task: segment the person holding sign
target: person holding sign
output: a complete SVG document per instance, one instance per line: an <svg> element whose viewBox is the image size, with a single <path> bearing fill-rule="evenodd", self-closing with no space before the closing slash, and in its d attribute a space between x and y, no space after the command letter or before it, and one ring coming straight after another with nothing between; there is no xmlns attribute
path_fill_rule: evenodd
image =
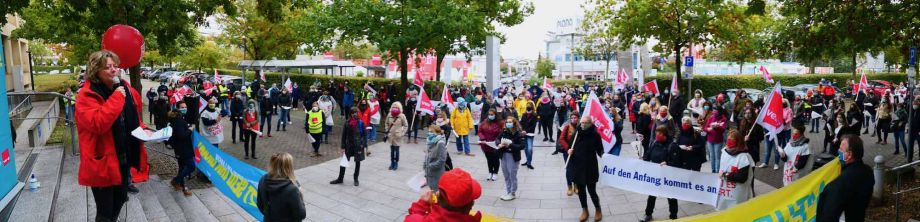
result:
<svg viewBox="0 0 920 222"><path fill-rule="evenodd" d="M261 134L258 129L259 129L258 117L258 112L255 100L251 99L248 101L247 108L244 110L242 127L243 129L243 136L241 140L244 143L245 159L250 159L250 149L252 152L251 158L257 159L255 149L256 151L256 142L257 134Z"/></svg>
<svg viewBox="0 0 920 222"><path fill-rule="evenodd" d="M751 169L754 163L751 155L747 153L743 143L738 143L740 135L737 130L732 129L728 133L727 139L725 147L722 151L718 170L719 176L722 180L719 192L718 200L716 210L724 210L746 201L750 198L752 190L751 184L753 181L753 174Z"/></svg>
<svg viewBox="0 0 920 222"><path fill-rule="evenodd" d="M505 124L503 120L499 119L496 109L490 109L487 113L487 118L478 125L480 125L478 134L480 141L480 146L487 161L488 172L491 175L485 180L490 181L495 181L499 170L501 154L493 147Z"/></svg>
<svg viewBox="0 0 920 222"><path fill-rule="evenodd" d="M677 143L672 143L670 132L667 126L657 126L655 130L655 137L649 149L646 149L642 159L646 161L659 164L662 166L668 166L682 168L684 161L681 157L680 149L681 149ZM648 196L647 203L645 210L645 217L642 221L652 221L652 214L655 208L656 196ZM669 219L676 219L678 211L677 200L673 198L668 198L669 212Z"/></svg>
<svg viewBox="0 0 920 222"><path fill-rule="evenodd" d="M501 200L508 201L512 200L516 198L517 184L517 177L518 165L521 159L521 152L524 148L525 144L524 137L524 133L516 117L509 116L505 121L505 127L495 142L498 149L501 154L501 165L503 174L505 181L506 194L501 196Z"/></svg>
<svg viewBox="0 0 920 222"><path fill-rule="evenodd" d="M559 136L559 141L557 147L557 151L562 153L563 161L567 162L569 157L569 153L568 151L572 148L572 144L576 131L579 127L579 123L580 117L577 113L570 113L570 120L562 126L561 132ZM566 179L567 191L567 195L570 196L575 193L575 189L572 177L573 171L567 168L565 173Z"/></svg>
<svg viewBox="0 0 920 222"><path fill-rule="evenodd" d="M599 177L598 157L602 156L604 151L602 140L595 127L593 118L587 116L580 118L579 125L573 147L567 151L570 158L565 170L571 173L571 180L575 185L581 206L583 210L579 221L586 221L588 217L587 198L587 194L590 194L595 210L595 221L600 221L603 217L598 195L597 196L596 187Z"/></svg>

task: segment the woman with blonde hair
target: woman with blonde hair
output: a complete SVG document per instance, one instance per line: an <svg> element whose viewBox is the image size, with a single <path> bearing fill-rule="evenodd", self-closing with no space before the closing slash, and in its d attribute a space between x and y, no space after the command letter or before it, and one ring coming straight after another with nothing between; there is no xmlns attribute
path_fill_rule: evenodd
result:
<svg viewBox="0 0 920 222"><path fill-rule="evenodd" d="M91 54L87 63L86 82L78 92L74 115L80 144L80 163L78 173L78 183L91 189L96 208L96 221L116 221L123 204L128 200L127 191L136 190L131 183L147 181L148 168L144 143L128 133L137 128L149 129L142 120L142 102L140 94L128 83L120 78L119 57L110 51L102 50Z"/></svg>
<svg viewBox="0 0 920 222"><path fill-rule="evenodd" d="M293 168L293 157L288 153L275 153L270 160L268 173L260 179L257 194L257 206L259 210L264 216L264 221L300 221L306 218L305 206L302 195L299 189L300 185L296 178Z"/></svg>
<svg viewBox="0 0 920 222"><path fill-rule="evenodd" d="M650 110L650 105L646 103L642 103L639 109L639 113L637 116L637 124L636 122L637 127L636 131L641 137L641 145L643 146L643 150L647 149L652 135L652 127L651 129L652 120L649 112Z"/></svg>
<svg viewBox="0 0 920 222"><path fill-rule="evenodd" d="M409 123L404 113L402 113L403 109L402 104L398 101L392 103L389 115L387 115L386 125L388 127L385 139L390 145L390 151L391 162L389 170L397 170L398 167L400 143L408 128Z"/></svg>

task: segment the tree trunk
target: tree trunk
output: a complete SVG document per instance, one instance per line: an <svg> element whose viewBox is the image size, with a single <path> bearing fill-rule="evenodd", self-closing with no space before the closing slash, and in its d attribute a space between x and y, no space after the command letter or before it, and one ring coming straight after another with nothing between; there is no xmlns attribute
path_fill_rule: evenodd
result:
<svg viewBox="0 0 920 222"><path fill-rule="evenodd" d="M611 58L610 57L612 56L608 55L611 53L608 53L605 58L606 62L605 68L604 79L608 81L609 81L609 72L610 74L609 66Z"/></svg>
<svg viewBox="0 0 920 222"><path fill-rule="evenodd" d="M744 62L739 62L739 75L743 74L743 70Z"/></svg>
<svg viewBox="0 0 920 222"><path fill-rule="evenodd" d="M446 53L438 52L436 52L436 77L435 81L441 81L441 77L442 67L443 61L446 56Z"/></svg>
<svg viewBox="0 0 920 222"><path fill-rule="evenodd" d="M408 88L408 66L407 61L409 57L408 49L403 49L399 51L399 56L397 59L399 64L400 74L400 82L402 89L404 89Z"/></svg>
<svg viewBox="0 0 920 222"><path fill-rule="evenodd" d="M129 68L129 73L130 83L133 88L139 92L143 92L140 77L140 64L139 64Z"/></svg>
<svg viewBox="0 0 920 222"><path fill-rule="evenodd" d="M680 53L681 44L675 43L674 45L675 59L675 68L677 79L678 77L677 81L681 81L682 74L680 69L682 62L681 51Z"/></svg>

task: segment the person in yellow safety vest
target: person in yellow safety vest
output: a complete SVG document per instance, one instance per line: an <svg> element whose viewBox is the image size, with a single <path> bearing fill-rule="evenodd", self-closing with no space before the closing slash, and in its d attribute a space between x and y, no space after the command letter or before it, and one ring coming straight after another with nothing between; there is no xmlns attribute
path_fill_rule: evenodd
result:
<svg viewBox="0 0 920 222"><path fill-rule="evenodd" d="M528 105L532 105L536 108L536 104L531 100L527 98L526 99L524 95L520 95L514 102L514 108L518 115L519 120L522 117L525 112Z"/></svg>
<svg viewBox="0 0 920 222"><path fill-rule="evenodd" d="M251 93L252 91L250 87L248 87L244 86L245 90L244 91L247 98L251 98Z"/></svg>
<svg viewBox="0 0 920 222"><path fill-rule="evenodd" d="M219 97L220 106L222 109L222 111L228 111L229 109L229 91L227 87L223 84L219 82L218 88L219 94L220 92L218 99Z"/></svg>
<svg viewBox="0 0 920 222"><path fill-rule="evenodd" d="M320 140L322 138L323 130L323 126L325 121L325 117L323 111L319 107L317 102L312 103L312 109L306 113L307 117L307 121L306 123L308 132L313 139L312 142L311 140L314 153L313 153L312 157L318 157L323 155L319 154Z"/></svg>

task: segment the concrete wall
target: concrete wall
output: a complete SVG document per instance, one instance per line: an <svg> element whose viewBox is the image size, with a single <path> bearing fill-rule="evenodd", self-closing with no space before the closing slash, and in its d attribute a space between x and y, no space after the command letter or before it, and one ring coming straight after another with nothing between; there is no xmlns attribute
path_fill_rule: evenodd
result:
<svg viewBox="0 0 920 222"><path fill-rule="evenodd" d="M31 73L28 54L29 47L28 45L29 41L24 39L14 39L10 38L12 31L19 27L22 22L18 17L6 14L8 22L0 30L0 39L2 39L4 60L6 68L6 72L3 77L7 80L6 83L7 91L23 91L27 89L31 89L32 81L30 73Z"/></svg>

